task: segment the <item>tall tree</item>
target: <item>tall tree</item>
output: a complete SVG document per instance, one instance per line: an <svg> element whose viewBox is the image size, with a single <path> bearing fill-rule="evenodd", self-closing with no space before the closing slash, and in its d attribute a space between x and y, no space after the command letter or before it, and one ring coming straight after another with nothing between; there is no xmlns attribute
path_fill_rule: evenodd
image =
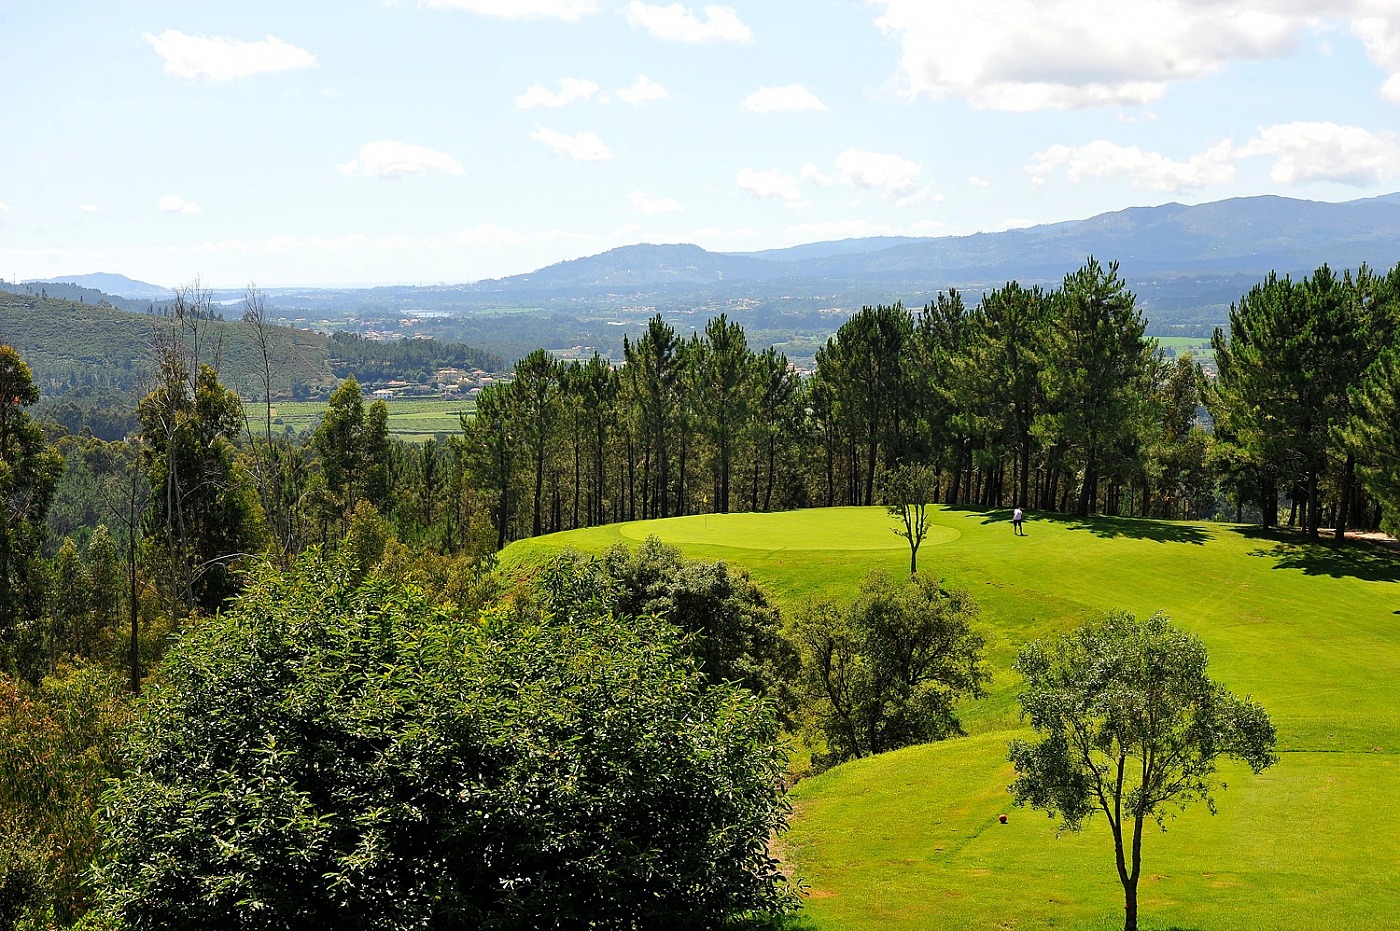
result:
<svg viewBox="0 0 1400 931"><path fill-rule="evenodd" d="M722 313L707 323L703 338L697 343L696 370L697 398L702 432L710 441L713 448L712 476L715 496L714 511L728 514L731 501L731 479L735 446L744 424L751 417L749 385L754 367L754 359L741 326Z"/></svg>
<svg viewBox="0 0 1400 931"><path fill-rule="evenodd" d="M1137 430L1138 410L1144 402L1141 392L1142 378L1155 346L1144 338L1145 322L1132 295L1119 275L1116 261L1104 268L1092 255L1083 267L1065 277L1057 310L1058 316L1049 341L1047 363L1042 372L1054 432L1077 454L1082 476L1075 513L1087 517L1097 500L1100 471L1107 453Z"/></svg>
<svg viewBox="0 0 1400 931"><path fill-rule="evenodd" d="M1043 738L1036 743L1015 739L1008 750L1017 775L1009 790L1017 802L1061 816L1064 830L1077 831L1098 811L1106 817L1115 843L1115 864L1125 897L1125 931L1136 931L1143 828L1149 818L1163 826L1167 811L1200 799L1214 813L1213 791L1224 786L1216 777L1216 764L1223 756L1241 760L1256 774L1274 763L1275 729L1261 706L1247 698L1241 699L1207 676L1207 650L1198 638L1175 629L1160 612L1142 623L1120 611L1048 643L1034 642L1022 649L1014 667L1026 679L1020 700L1024 715Z"/></svg>
<svg viewBox="0 0 1400 931"><path fill-rule="evenodd" d="M1244 459L1266 476L1288 484L1294 502L1303 501L1305 529L1316 537L1321 519L1320 495L1335 443L1332 428L1347 418L1346 389L1355 384L1365 363L1380 349L1369 350L1355 279L1348 275L1339 278L1325 265L1300 283L1271 274L1231 308L1228 338L1218 329L1213 340L1220 377L1207 395L1213 414L1221 421ZM1275 522L1276 500L1263 502L1265 526Z"/></svg>
<svg viewBox="0 0 1400 931"><path fill-rule="evenodd" d="M63 465L60 456L47 445L42 430L30 420L25 408L37 403L40 394L29 367L12 347L0 344L0 668L15 669L19 636L24 625L39 622L42 608L42 567L39 556L46 533L45 521Z"/></svg>
<svg viewBox="0 0 1400 931"><path fill-rule="evenodd" d="M169 576L170 594L186 607L213 612L237 587L230 563L259 549L263 536L263 523L250 480L237 461L234 439L243 426L243 406L237 395L220 384L214 368L202 365L190 392L182 379L166 379L138 405L147 472L153 489L147 514L150 530L159 536Z"/></svg>
<svg viewBox="0 0 1400 931"><path fill-rule="evenodd" d="M1342 438L1361 465L1361 477L1366 488L1381 504L1384 510L1384 525L1393 533L1400 532L1400 343L1381 355L1368 371L1365 378L1350 391L1351 412L1348 422L1341 427Z"/></svg>
<svg viewBox="0 0 1400 931"><path fill-rule="evenodd" d="M624 337L623 348L625 361L624 376L632 404L636 405L640 445L643 458L642 473L643 508L641 518L670 516L670 442L674 435L680 375L680 341L674 329L658 314L649 319L646 331L634 342Z"/></svg>
<svg viewBox="0 0 1400 931"><path fill-rule="evenodd" d="M561 363L543 349L537 349L518 362L515 368L515 378L509 388L515 423L528 450L533 473L532 536L543 533L543 507L547 460L555 434L556 423L561 413Z"/></svg>

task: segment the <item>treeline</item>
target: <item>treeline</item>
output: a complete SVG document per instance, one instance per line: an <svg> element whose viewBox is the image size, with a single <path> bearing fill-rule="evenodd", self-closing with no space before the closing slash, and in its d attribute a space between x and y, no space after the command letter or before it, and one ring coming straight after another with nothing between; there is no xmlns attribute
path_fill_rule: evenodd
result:
<svg viewBox="0 0 1400 931"><path fill-rule="evenodd" d="M361 381L399 379L416 382L428 380L436 371L446 368L468 370L479 369L490 372L500 371L505 365L499 356L466 344L432 339L388 340L368 340L356 334L335 331L330 338L330 366L335 375L342 378L354 375Z"/></svg>
<svg viewBox="0 0 1400 931"><path fill-rule="evenodd" d="M514 380L484 389L464 438L476 486L492 509L501 546L509 539L605 522L712 512L881 503L882 480L901 464L918 464L934 470L933 501L954 504L1164 518L1255 517L1267 526L1277 524L1280 498L1290 503L1289 524L1316 534L1320 525L1377 527L1395 475L1394 439L1374 436L1387 370L1375 367L1393 342L1400 317L1400 271L1335 274L1325 266L1300 282L1270 277L1232 308L1230 332L1215 334L1219 377L1209 378L1189 355L1169 360L1145 334L1145 321L1115 267L1091 259L1052 290L1007 283L970 306L952 290L917 311L897 305L862 308L819 350L811 377L799 377L780 353L751 349L740 326L721 315L685 340L658 315L635 341L626 340L621 368L599 360L565 365L539 350L517 363Z"/></svg>

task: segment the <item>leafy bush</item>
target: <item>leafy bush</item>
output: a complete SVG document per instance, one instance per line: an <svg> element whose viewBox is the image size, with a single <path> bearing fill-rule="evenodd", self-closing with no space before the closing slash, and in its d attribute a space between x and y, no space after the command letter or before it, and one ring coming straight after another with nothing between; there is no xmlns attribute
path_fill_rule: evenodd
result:
<svg viewBox="0 0 1400 931"><path fill-rule="evenodd" d="M109 860L98 875L109 914L136 928L714 928L783 913L793 899L766 847L786 818L773 718L750 692L727 686L705 688L674 627L652 618L617 618L597 598L561 604L545 594L538 609L523 599L467 618L431 605L416 591L372 575L357 585L348 562L304 559L288 576L262 571L229 613L186 634L163 665L164 683L151 691L130 746L131 772L108 797Z"/></svg>
<svg viewBox="0 0 1400 931"><path fill-rule="evenodd" d="M829 753L813 762L830 764L963 733L954 706L959 698L980 696L987 676L981 662L982 638L971 629L977 608L965 590L944 590L939 580L917 575L896 583L886 572L874 571L865 579L855 600L845 607L828 602L809 603L794 619L792 634L802 654L804 706Z"/></svg>

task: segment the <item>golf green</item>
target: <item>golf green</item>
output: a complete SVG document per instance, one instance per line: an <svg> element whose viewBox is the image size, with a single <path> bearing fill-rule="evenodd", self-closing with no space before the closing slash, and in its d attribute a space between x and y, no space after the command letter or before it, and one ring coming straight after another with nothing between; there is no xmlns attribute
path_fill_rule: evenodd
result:
<svg viewBox="0 0 1400 931"><path fill-rule="evenodd" d="M741 513L696 515L678 518L641 521L619 525L620 534L628 540L641 541L652 535L678 547L705 545L771 552L794 550L908 550L908 540L896 533L894 520L872 520L872 509L848 507L780 513ZM931 546L951 542L959 537L959 531L948 525L931 524L921 546Z"/></svg>
<svg viewBox="0 0 1400 931"><path fill-rule="evenodd" d="M1025 537L1013 536L1005 510L936 508L929 541L943 544L920 550L919 570L973 593L992 677L986 697L959 706L969 736L849 763L795 786L793 828L779 840L784 866L810 889L799 926L821 931L939 931L1063 928L1102 931L1122 927L1122 895L1112 864L1112 841L1101 818L1079 835L1056 836L1054 820L1010 807L1007 740L1029 734L1019 716L1014 656L1028 640L1054 635L1117 607L1143 616L1159 610L1204 640L1215 678L1261 702L1276 723L1281 760L1259 777L1228 766L1217 817L1194 805L1144 839L1141 927L1185 931L1400 929L1400 845L1392 830L1400 805L1400 557L1365 543L1337 544L1233 525L1030 514ZM594 552L654 534L694 556L742 565L785 611L812 597L848 600L868 571L908 572L908 548L883 508L845 508L776 514L697 517L601 527L521 541L502 554L505 565L535 562L564 546Z"/></svg>

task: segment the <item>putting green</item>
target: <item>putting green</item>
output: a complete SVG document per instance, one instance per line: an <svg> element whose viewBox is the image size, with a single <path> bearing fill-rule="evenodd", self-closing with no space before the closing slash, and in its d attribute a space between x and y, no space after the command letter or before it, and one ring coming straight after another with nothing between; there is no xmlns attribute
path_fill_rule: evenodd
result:
<svg viewBox="0 0 1400 931"><path fill-rule="evenodd" d="M780 838L782 860L812 891L795 926L812 931L1049 931L1113 931L1124 923L1111 842L1101 817L1079 835L1055 836L1055 822L1036 812L1010 809L1007 740L1028 735L1016 698L1021 682L1011 663L1025 641L1058 634L1107 609L1122 608L1144 616L1161 609L1207 643L1214 677L1263 703L1278 729L1280 761L1258 777L1227 764L1218 817L1196 804L1144 839L1143 927L1232 931L1393 931L1400 923L1400 844L1393 841L1400 763L1400 557L1360 544L1340 545L1246 527L1032 513L1025 537L1012 535L1005 510L936 508L928 543L950 543L920 554L920 569L973 592L992 676L985 697L959 705L968 737L857 761L796 785L792 831ZM909 551L883 508L869 508L705 517L598 527L516 542L503 556L504 565L527 565L569 546L594 553L655 534L694 556L742 565L785 611L813 597L849 600L870 568L906 572Z"/></svg>
<svg viewBox="0 0 1400 931"><path fill-rule="evenodd" d="M619 525L620 534L628 540L642 541L654 535L667 544L679 546L705 545L770 552L796 550L906 550L908 542L893 531L899 522L881 509L846 507L791 512L712 514L642 521ZM961 531L938 521L939 513L931 511L929 529L921 546L945 544L958 538Z"/></svg>

